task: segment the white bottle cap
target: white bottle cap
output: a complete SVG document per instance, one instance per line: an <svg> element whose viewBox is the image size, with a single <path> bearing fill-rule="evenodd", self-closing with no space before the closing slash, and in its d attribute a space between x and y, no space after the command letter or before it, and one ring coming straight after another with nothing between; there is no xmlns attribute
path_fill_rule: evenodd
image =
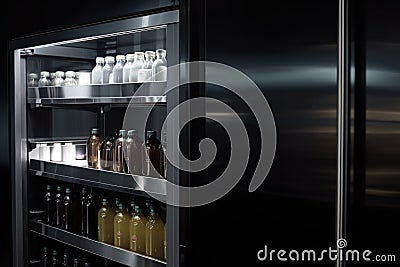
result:
<svg viewBox="0 0 400 267"><path fill-rule="evenodd" d="M123 55L117 55L116 58L117 61L121 60L125 61L125 56Z"/></svg>
<svg viewBox="0 0 400 267"><path fill-rule="evenodd" d="M31 78L36 78L39 76L35 73L29 73L28 77L29 76Z"/></svg>
<svg viewBox="0 0 400 267"><path fill-rule="evenodd" d="M96 62L97 64L102 63L104 63L104 58L102 57L96 57Z"/></svg>
<svg viewBox="0 0 400 267"><path fill-rule="evenodd" d="M157 48L156 53L160 54L158 53L162 53L166 54L166 50L164 49L158 49Z"/></svg>
<svg viewBox="0 0 400 267"><path fill-rule="evenodd" d="M108 63L114 63L115 61L114 57L112 56L106 56L105 58L105 62Z"/></svg>
<svg viewBox="0 0 400 267"><path fill-rule="evenodd" d="M136 58L140 57L144 57L144 52L142 52L138 51L140 52L135 52L135 55L138 57Z"/></svg>
<svg viewBox="0 0 400 267"><path fill-rule="evenodd" d="M48 71L41 71L40 75L41 73L41 76L49 77L49 75L50 75Z"/></svg>
<svg viewBox="0 0 400 267"><path fill-rule="evenodd" d="M127 60L133 60L135 58L135 54L127 54L126 57Z"/></svg>
<svg viewBox="0 0 400 267"><path fill-rule="evenodd" d="M68 71L65 73L66 77L70 78L74 78L75 76L75 72L73 71Z"/></svg>
<svg viewBox="0 0 400 267"><path fill-rule="evenodd" d="M154 51L145 51L145 54L148 55L152 56L156 54L155 53Z"/></svg>

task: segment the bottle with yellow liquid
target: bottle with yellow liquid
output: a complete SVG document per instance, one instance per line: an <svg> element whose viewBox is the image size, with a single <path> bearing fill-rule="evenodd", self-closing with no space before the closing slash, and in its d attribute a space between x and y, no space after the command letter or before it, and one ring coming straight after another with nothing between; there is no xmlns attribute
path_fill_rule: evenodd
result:
<svg viewBox="0 0 400 267"><path fill-rule="evenodd" d="M141 254L145 254L146 252L146 223L147 221L140 207L137 203L134 207L134 211L131 218L130 223L130 250Z"/></svg>
<svg viewBox="0 0 400 267"><path fill-rule="evenodd" d="M156 212L154 206L150 205L149 209L150 209L146 225L146 255L157 259L164 260L164 243L163 245L164 237L164 223Z"/></svg>
<svg viewBox="0 0 400 267"><path fill-rule="evenodd" d="M98 240L105 243L109 244L113 244L114 242L114 216L115 214L113 209L106 198L103 198L103 202L101 207L98 213Z"/></svg>
<svg viewBox="0 0 400 267"><path fill-rule="evenodd" d="M114 245L121 248L128 249L128 251L130 247L129 242L129 229L130 217L126 210L125 206L123 203L119 203L119 206L118 213L115 214L114 221Z"/></svg>

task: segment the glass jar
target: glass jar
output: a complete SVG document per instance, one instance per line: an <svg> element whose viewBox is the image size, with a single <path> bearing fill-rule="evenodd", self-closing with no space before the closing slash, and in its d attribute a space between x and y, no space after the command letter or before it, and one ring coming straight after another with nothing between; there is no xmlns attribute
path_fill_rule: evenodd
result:
<svg viewBox="0 0 400 267"><path fill-rule="evenodd" d="M145 54L146 60L143 65L141 69L138 72L138 82L152 81L152 66L154 62L155 54L155 52L151 51L146 51Z"/></svg>
<svg viewBox="0 0 400 267"><path fill-rule="evenodd" d="M63 86L73 86L77 85L77 83L75 79L75 72L73 71L67 71L65 74L66 77L63 83Z"/></svg>
<svg viewBox="0 0 400 267"><path fill-rule="evenodd" d="M117 62L114 67L113 70L113 83L122 83L123 81L123 70L125 62L125 56L123 55L117 55L116 58Z"/></svg>
<svg viewBox="0 0 400 267"><path fill-rule="evenodd" d="M144 63L144 53L142 52L135 52L135 57L134 61L130 70L129 79L130 82L137 82L138 80L138 72L142 67Z"/></svg>
<svg viewBox="0 0 400 267"><path fill-rule="evenodd" d="M154 62L152 66L152 72L153 80L156 81L166 81L167 79L167 67L166 54L166 50L162 49L157 49L156 52L157 58Z"/></svg>
<svg viewBox="0 0 400 267"><path fill-rule="evenodd" d="M126 83L130 82L129 77L130 71L133 65L134 59L135 59L135 55L133 54L127 54L126 57L126 64L124 65L123 72L123 82Z"/></svg>
<svg viewBox="0 0 400 267"><path fill-rule="evenodd" d="M40 75L41 77L39 81L38 80L38 85L41 86L50 86L50 81L49 77L50 75L48 71L41 71Z"/></svg>
<svg viewBox="0 0 400 267"><path fill-rule="evenodd" d="M104 58L106 63L102 70L102 84L109 84L110 82L110 74L112 74L114 66L114 64L115 60L113 56L108 56Z"/></svg>
<svg viewBox="0 0 400 267"><path fill-rule="evenodd" d="M55 75L54 84L52 85L57 86L62 86L64 81L64 75L65 75L63 71L56 71Z"/></svg>
<svg viewBox="0 0 400 267"><path fill-rule="evenodd" d="M37 87L38 85L38 75L35 73L29 73L28 78L28 87Z"/></svg>
<svg viewBox="0 0 400 267"><path fill-rule="evenodd" d="M94 84L101 84L102 82L102 71L104 64L104 58L102 57L96 57L96 65L93 69L91 75L91 83Z"/></svg>

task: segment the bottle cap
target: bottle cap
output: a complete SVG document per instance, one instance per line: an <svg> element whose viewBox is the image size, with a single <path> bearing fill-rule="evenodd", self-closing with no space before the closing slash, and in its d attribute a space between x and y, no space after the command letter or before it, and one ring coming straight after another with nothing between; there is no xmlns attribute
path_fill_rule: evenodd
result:
<svg viewBox="0 0 400 267"><path fill-rule="evenodd" d="M68 255L64 254L63 259L64 257L64 261L68 260L69 256L68 258Z"/></svg>
<svg viewBox="0 0 400 267"><path fill-rule="evenodd" d="M100 132L101 131L97 128L92 128L92 129L91 133L94 134L99 134Z"/></svg>
<svg viewBox="0 0 400 267"><path fill-rule="evenodd" d="M81 192L84 193L86 193L86 188L84 187L83 186Z"/></svg>
<svg viewBox="0 0 400 267"><path fill-rule="evenodd" d="M56 71L55 75L57 75L55 76L61 78L65 76L65 73L62 71Z"/></svg>
<svg viewBox="0 0 400 267"><path fill-rule="evenodd" d="M41 76L49 77L49 75L50 75L48 71L42 71L40 72Z"/></svg>
<svg viewBox="0 0 400 267"><path fill-rule="evenodd" d="M125 135L127 131L122 129L120 130L119 131L119 135Z"/></svg>
<svg viewBox="0 0 400 267"><path fill-rule="evenodd" d="M74 264L75 264L79 263L79 259L78 258L74 258Z"/></svg>
<svg viewBox="0 0 400 267"><path fill-rule="evenodd" d="M90 267L92 265L88 262L85 262L84 266L86 267Z"/></svg>
<svg viewBox="0 0 400 267"><path fill-rule="evenodd" d="M135 58L135 54L127 54L126 57L127 60L133 60Z"/></svg>
<svg viewBox="0 0 400 267"><path fill-rule="evenodd" d="M121 60L125 61L125 56L123 55L117 55L116 58L117 61Z"/></svg>
<svg viewBox="0 0 400 267"><path fill-rule="evenodd" d="M106 56L105 58L105 62L108 63L114 63L115 61L114 57L112 56Z"/></svg>
<svg viewBox="0 0 400 267"><path fill-rule="evenodd" d="M147 136L148 138L152 136L154 136L155 138L156 134L156 131L150 130L147 131Z"/></svg>
<svg viewBox="0 0 400 267"><path fill-rule="evenodd" d="M104 60L106 60L102 57L96 57L96 62L97 64L104 63Z"/></svg>
<svg viewBox="0 0 400 267"><path fill-rule="evenodd" d="M71 193L71 189L70 188L66 188L65 191L66 195L67 194Z"/></svg>
<svg viewBox="0 0 400 267"><path fill-rule="evenodd" d="M107 198L103 198L102 200L102 204L105 205L109 204L108 199Z"/></svg>
<svg viewBox="0 0 400 267"><path fill-rule="evenodd" d="M148 56L154 56L155 54L155 52L153 51L145 51L145 55Z"/></svg>
<svg viewBox="0 0 400 267"><path fill-rule="evenodd" d="M39 76L35 73L29 73L28 77L32 78L36 78Z"/></svg>
<svg viewBox="0 0 400 267"><path fill-rule="evenodd" d="M144 52L139 51L134 53L136 54L134 55L139 56L144 56Z"/></svg>
<svg viewBox="0 0 400 267"><path fill-rule="evenodd" d="M52 189L52 186L51 185L47 185L46 189L48 190L48 191Z"/></svg>
<svg viewBox="0 0 400 267"><path fill-rule="evenodd" d="M57 256L58 254L57 250L53 250L53 253L52 251L53 256Z"/></svg>
<svg viewBox="0 0 400 267"><path fill-rule="evenodd" d="M62 190L61 186L57 186L57 191L59 192L63 191Z"/></svg>
<svg viewBox="0 0 400 267"><path fill-rule="evenodd" d="M132 136L137 134L137 130L130 130L127 132L128 136Z"/></svg>
<svg viewBox="0 0 400 267"><path fill-rule="evenodd" d="M119 210L120 209L124 209L125 207L125 206L121 201L118 205Z"/></svg>
<svg viewBox="0 0 400 267"><path fill-rule="evenodd" d="M48 252L48 248L47 247L43 247L43 252L46 253Z"/></svg>
<svg viewBox="0 0 400 267"><path fill-rule="evenodd" d="M74 78L76 74L74 71L66 71L65 73L66 77L70 78Z"/></svg>

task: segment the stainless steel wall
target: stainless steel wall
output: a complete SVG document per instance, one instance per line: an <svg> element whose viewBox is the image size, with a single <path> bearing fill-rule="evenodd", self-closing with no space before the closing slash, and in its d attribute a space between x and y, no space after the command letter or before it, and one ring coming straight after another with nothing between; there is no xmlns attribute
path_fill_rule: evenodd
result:
<svg viewBox="0 0 400 267"><path fill-rule="evenodd" d="M265 8L254 1L207 1L205 15L205 59L226 64L242 71L258 85L271 106L277 129L277 151L270 174L259 189L252 194L247 191L250 179L255 169L260 151L260 134L255 118L245 104L235 95L220 87L206 85L205 96L216 98L230 105L242 118L249 132L251 151L249 165L241 182L228 194L221 199L209 205L191 209L191 260L189 266L240 266L262 266L267 263L257 261L257 252L266 245L271 249L298 249L327 248L335 245L336 158L337 52L337 1L285 1L268 1ZM215 140L219 150L216 160L209 170L198 176L198 184L208 183L221 173L229 160L230 150L229 139L223 128L211 120L206 120L205 136ZM281 262L275 261L272 266L283 266ZM231 114L222 114L228 122Z"/></svg>

